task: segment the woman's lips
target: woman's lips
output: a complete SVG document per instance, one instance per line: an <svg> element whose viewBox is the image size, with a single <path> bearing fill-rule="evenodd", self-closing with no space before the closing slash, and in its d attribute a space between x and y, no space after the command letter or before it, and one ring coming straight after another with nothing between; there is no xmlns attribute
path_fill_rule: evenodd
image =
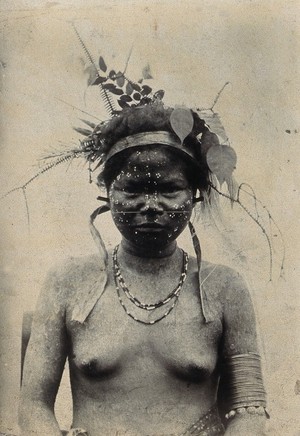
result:
<svg viewBox="0 0 300 436"><path fill-rule="evenodd" d="M159 223L155 222L144 222L146 223L141 223L136 225L136 227L143 228L163 228L163 225Z"/></svg>
<svg viewBox="0 0 300 436"><path fill-rule="evenodd" d="M146 222L148 223L144 223L138 224L134 226L137 230L142 231L146 231L157 232L164 229L165 227L161 224L154 222Z"/></svg>

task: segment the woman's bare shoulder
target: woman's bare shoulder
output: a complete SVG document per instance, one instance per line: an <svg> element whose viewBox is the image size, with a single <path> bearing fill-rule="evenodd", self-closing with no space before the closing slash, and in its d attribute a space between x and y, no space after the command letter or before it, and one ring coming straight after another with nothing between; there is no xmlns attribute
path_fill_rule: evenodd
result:
<svg viewBox="0 0 300 436"><path fill-rule="evenodd" d="M96 254L89 255L76 257L69 257L61 261L55 263L48 272L48 276L54 276L62 282L69 282L70 284L77 281L79 278L83 279L88 276L99 271L100 261L100 255Z"/></svg>
<svg viewBox="0 0 300 436"><path fill-rule="evenodd" d="M215 285L219 285L217 287L225 291L230 287L238 282L240 285L242 281L245 284L243 277L237 270L223 264L213 263L209 261L203 260L201 262L201 282L206 282L209 278L209 281ZM198 268L197 259L193 256L189 256L189 265L191 273L198 273Z"/></svg>
<svg viewBox="0 0 300 436"><path fill-rule="evenodd" d="M75 257L70 257L56 263L51 267L46 275L46 279L45 279L41 294L49 298L54 294L56 300L63 304L73 296L78 293L78 289L82 289L81 288L94 280L99 279L101 271L100 264L101 266L101 260L99 254L92 254L87 256Z"/></svg>
<svg viewBox="0 0 300 436"><path fill-rule="evenodd" d="M206 293L212 300L216 299L220 303L226 303L231 300L237 301L241 297L245 297L249 300L249 292L247 283L240 272L228 266L207 261L201 261L201 284ZM196 258L190 255L190 271L196 275L198 272L198 267Z"/></svg>

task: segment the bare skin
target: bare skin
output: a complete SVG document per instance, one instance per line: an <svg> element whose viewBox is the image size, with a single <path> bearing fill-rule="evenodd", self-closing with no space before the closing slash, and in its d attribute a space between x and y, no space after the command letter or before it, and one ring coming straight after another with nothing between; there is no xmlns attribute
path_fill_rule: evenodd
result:
<svg viewBox="0 0 300 436"><path fill-rule="evenodd" d="M205 324L202 316L197 279L197 265L194 258L190 258L187 277L176 307L166 318L151 326L141 324L131 319L121 307L116 291L110 254L108 269L108 281L105 292L83 324L72 321L72 311L78 298L102 280L97 256L77 260L73 259L66 264L50 273L39 301L25 364L20 420L22 435L32 434L61 435L53 411L53 406L66 358L69 358L74 413L72 426L86 429L89 436L110 435L179 435L215 404L219 374L217 364L224 356L257 351L254 314L248 291L241 277L229 268L203 262L202 273L204 288L215 316L214 322ZM178 284L182 263L182 251L176 246L176 238L188 222L192 209L193 190L189 186L185 171L178 163L161 176L166 157L163 153L149 158L148 152L149 178L138 182L147 188L134 196L128 180L134 185L135 177L129 176L135 166L140 180L146 172L139 172L139 164L145 168L145 157L139 155L124 167L124 172L110 189L109 194L113 218L123 237L118 256L121 271L128 287L135 296L145 303L152 303L165 297ZM250 415L234 418L227 428L226 435L263 435L264 418ZM139 311L124 297L124 302L129 310L145 320L159 316ZM159 180L169 178L169 192L164 192ZM125 220L119 220L120 211L136 211L124 216ZM169 213L175 203L179 214ZM178 221L182 228L178 230Z"/></svg>

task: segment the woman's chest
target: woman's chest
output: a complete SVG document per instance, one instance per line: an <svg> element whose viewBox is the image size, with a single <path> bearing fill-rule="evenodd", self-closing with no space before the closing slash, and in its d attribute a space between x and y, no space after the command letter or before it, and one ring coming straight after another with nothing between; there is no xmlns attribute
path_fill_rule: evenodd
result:
<svg viewBox="0 0 300 436"><path fill-rule="evenodd" d="M152 373L162 372L171 374L178 378L185 379L196 382L208 377L214 372L217 361L218 351L218 346L222 331L220 319L206 325L203 321L200 304L195 294L186 289L167 316L153 325L149 325L132 319L127 312L134 314L140 320L147 322L161 316L172 306L173 302L169 302L158 310L152 310L150 316L145 310L136 308L132 302L124 301L125 308L121 305L115 293L115 289L108 287L105 297L101 299L86 322L81 325L69 325L69 332L71 343L70 359L78 370L88 376L102 378L109 374L144 372L145 378Z"/></svg>

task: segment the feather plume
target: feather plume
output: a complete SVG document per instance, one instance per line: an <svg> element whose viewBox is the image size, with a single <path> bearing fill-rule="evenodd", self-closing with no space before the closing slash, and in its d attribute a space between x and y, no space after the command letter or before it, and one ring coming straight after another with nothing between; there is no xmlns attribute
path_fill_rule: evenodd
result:
<svg viewBox="0 0 300 436"><path fill-rule="evenodd" d="M100 89L100 93L104 103L104 105L110 116L114 114L115 109L112 101L107 91L103 86L103 85L100 80L99 81L98 85ZM87 58L91 64L92 65L94 66L96 71L97 71L97 78L101 79L100 78L100 74L99 76L98 71L96 64L94 60L83 41L79 33L74 24L73 22L72 24L73 28L82 47L85 54L86 54Z"/></svg>

